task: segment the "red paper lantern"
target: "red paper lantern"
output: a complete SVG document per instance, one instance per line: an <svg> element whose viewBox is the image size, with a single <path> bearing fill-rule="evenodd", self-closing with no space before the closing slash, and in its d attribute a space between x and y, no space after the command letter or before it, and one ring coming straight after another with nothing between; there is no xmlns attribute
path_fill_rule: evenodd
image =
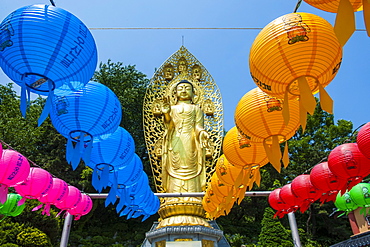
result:
<svg viewBox="0 0 370 247"><path fill-rule="evenodd" d="M280 219L281 218L286 214L289 213L288 211L290 207L290 206L285 203L281 198L280 196L281 188L277 188L271 192L268 198L268 201L270 205L273 209L277 210L276 214L274 215L274 219L277 215Z"/></svg>
<svg viewBox="0 0 370 247"><path fill-rule="evenodd" d="M359 150L361 151L363 155L370 159L370 122L368 122L368 123L361 127L361 128L358 133L357 138L357 142Z"/></svg>
<svg viewBox="0 0 370 247"><path fill-rule="evenodd" d="M293 192L291 188L291 184L286 184L281 188L280 195L281 200L289 206L288 212L294 212L298 210L301 204L303 204L304 200L301 198L296 196Z"/></svg>
<svg viewBox="0 0 370 247"><path fill-rule="evenodd" d="M328 159L328 166L331 171L337 176L347 180L347 189L349 190L355 185L361 182L363 178L370 174L370 159L366 158L359 149L357 143L345 143L334 148L330 153Z"/></svg>
<svg viewBox="0 0 370 247"><path fill-rule="evenodd" d="M327 162L323 162L314 166L310 174L310 180L313 185L317 188L323 191L324 191L324 193L320 199L322 203L329 201L335 201L337 193L341 190L342 190L344 194L346 186L347 180L339 177L332 172L329 168Z"/></svg>
<svg viewBox="0 0 370 247"><path fill-rule="evenodd" d="M300 210L302 213L305 212L312 203L317 200L321 197L323 191L320 190L313 186L313 185L310 180L310 175L305 174L297 176L295 179L294 178L291 184L291 188L293 192L295 195L303 200L303 202L300 207Z"/></svg>

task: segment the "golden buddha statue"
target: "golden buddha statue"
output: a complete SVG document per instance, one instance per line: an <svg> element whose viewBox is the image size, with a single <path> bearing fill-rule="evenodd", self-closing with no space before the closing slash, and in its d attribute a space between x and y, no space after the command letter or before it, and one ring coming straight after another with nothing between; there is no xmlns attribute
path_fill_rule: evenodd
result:
<svg viewBox="0 0 370 247"><path fill-rule="evenodd" d="M186 80L182 80L176 86L177 103L171 106L167 100L162 105L163 120L165 125L165 129L163 141L162 156L162 180L165 191L169 193L184 192L200 192L205 190L206 179L205 168L205 150L209 145L209 134L204 129L204 114L200 107L192 103L194 93L194 89L192 83ZM199 200L198 197L193 199Z"/></svg>

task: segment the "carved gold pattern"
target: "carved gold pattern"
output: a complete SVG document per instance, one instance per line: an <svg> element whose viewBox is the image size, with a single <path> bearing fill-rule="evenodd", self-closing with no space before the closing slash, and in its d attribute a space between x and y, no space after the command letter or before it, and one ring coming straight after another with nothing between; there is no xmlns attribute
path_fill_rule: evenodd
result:
<svg viewBox="0 0 370 247"><path fill-rule="evenodd" d="M158 247L166 247L166 241L164 240L160 241L159 241L155 243L155 246Z"/></svg>
<svg viewBox="0 0 370 247"><path fill-rule="evenodd" d="M210 240L202 239L202 247L214 247L214 241Z"/></svg>
<svg viewBox="0 0 370 247"><path fill-rule="evenodd" d="M161 118L156 110L164 100L164 98L170 99L172 105L176 99L173 89L177 82L183 79L187 79L193 83L196 97L193 99L193 103L198 105L201 108L205 107L204 102L212 102L213 114L205 114L204 121L204 128L209 133L212 144L213 150L208 151L209 154L206 161L207 182L210 178L214 171L217 159L220 156L223 133L223 111L221 94L213 79L204 66L182 45L179 50L169 57L156 71L150 82L145 94L143 107L144 123L144 134L157 192L164 192L161 176L162 169L161 160L158 156L158 152L159 144L164 132L164 126ZM196 79L194 73L194 68L197 69ZM206 112L205 109L201 109Z"/></svg>

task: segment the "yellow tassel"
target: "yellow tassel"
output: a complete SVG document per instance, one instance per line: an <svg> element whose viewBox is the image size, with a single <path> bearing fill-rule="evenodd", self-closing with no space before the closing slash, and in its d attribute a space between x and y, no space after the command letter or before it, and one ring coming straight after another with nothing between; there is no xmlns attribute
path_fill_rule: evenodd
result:
<svg viewBox="0 0 370 247"><path fill-rule="evenodd" d="M281 153L278 138L277 136L272 136L272 145L268 145L265 141L263 143L265 150L266 153L269 160L269 161L276 170L280 173L281 169L281 163L280 161L282 156Z"/></svg>
<svg viewBox="0 0 370 247"><path fill-rule="evenodd" d="M255 178L256 176L255 182L258 187L260 187L261 177L259 169L256 169L255 174Z"/></svg>
<svg viewBox="0 0 370 247"><path fill-rule="evenodd" d="M310 115L313 115L315 110L316 105L316 101L314 97L306 79L304 76L297 78L300 92L300 99L302 102L302 104L306 110Z"/></svg>
<svg viewBox="0 0 370 247"><path fill-rule="evenodd" d="M288 146L288 142L286 141L284 150L283 159L283 163L285 168L288 166L289 162Z"/></svg>
<svg viewBox="0 0 370 247"><path fill-rule="evenodd" d="M333 114L333 101L332 99L324 88L320 83L319 85L320 99L320 103L322 110L323 110L331 114Z"/></svg>
<svg viewBox="0 0 370 247"><path fill-rule="evenodd" d="M236 179L234 184L235 188L239 188L241 186L242 182L244 179L244 170L242 169L239 174L237 178Z"/></svg>
<svg viewBox="0 0 370 247"><path fill-rule="evenodd" d="M304 132L306 128L307 118L307 113L305 109L302 104L302 102L300 99L299 104L299 111L300 123L302 128L302 132Z"/></svg>
<svg viewBox="0 0 370 247"><path fill-rule="evenodd" d="M342 47L344 46L355 30L355 17L352 5L349 0L340 0L337 13L334 27L334 31L338 39L338 40Z"/></svg>
<svg viewBox="0 0 370 247"><path fill-rule="evenodd" d="M363 13L365 25L366 27L367 34L370 38L370 0L363 0Z"/></svg>
<svg viewBox="0 0 370 247"><path fill-rule="evenodd" d="M290 117L289 105L288 94L288 90L286 90L284 96L283 108L282 113L285 125L288 125Z"/></svg>

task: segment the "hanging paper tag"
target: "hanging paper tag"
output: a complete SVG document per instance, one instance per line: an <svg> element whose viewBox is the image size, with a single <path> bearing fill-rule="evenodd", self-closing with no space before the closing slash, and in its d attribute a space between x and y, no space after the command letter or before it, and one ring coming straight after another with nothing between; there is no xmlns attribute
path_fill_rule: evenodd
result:
<svg viewBox="0 0 370 247"><path fill-rule="evenodd" d="M302 104L303 106L310 115L313 115L315 110L316 105L316 101L314 97L307 81L305 77L303 76L302 76L297 79L300 93L300 99L302 102Z"/></svg>
<svg viewBox="0 0 370 247"><path fill-rule="evenodd" d="M355 30L355 17L352 5L349 0L340 0L338 8L335 22L334 27L334 31L338 39L338 40L342 47L344 46Z"/></svg>
<svg viewBox="0 0 370 247"><path fill-rule="evenodd" d="M333 114L333 101L332 99L324 88L320 83L319 85L319 91L320 99L320 103L322 110L323 110L331 114Z"/></svg>
<svg viewBox="0 0 370 247"><path fill-rule="evenodd" d="M284 152L283 157L283 164L285 168L287 167L289 163L289 159L288 146L288 141L286 141L285 144Z"/></svg>
<svg viewBox="0 0 370 247"><path fill-rule="evenodd" d="M283 108L282 113L285 125L288 125L290 117L289 101L288 96L288 90L286 90L284 96Z"/></svg>
<svg viewBox="0 0 370 247"><path fill-rule="evenodd" d="M307 118L307 112L303 105L301 100L299 100L299 113L300 123L302 128L302 132L303 134L306 128Z"/></svg>

